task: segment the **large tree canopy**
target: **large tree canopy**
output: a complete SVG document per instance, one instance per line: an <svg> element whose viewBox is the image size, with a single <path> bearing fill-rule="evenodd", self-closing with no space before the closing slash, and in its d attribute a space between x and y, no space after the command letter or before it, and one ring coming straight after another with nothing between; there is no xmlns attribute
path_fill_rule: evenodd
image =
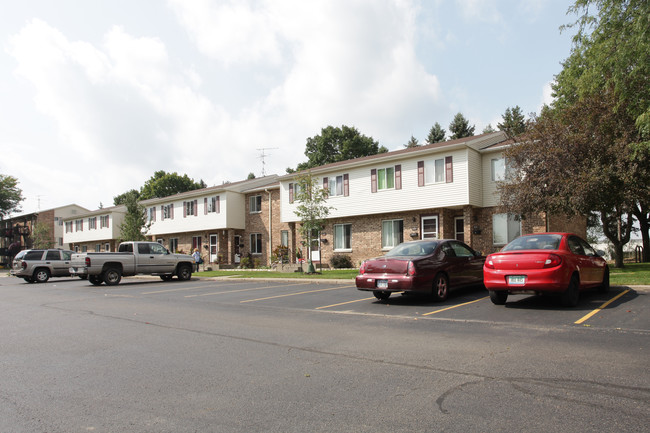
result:
<svg viewBox="0 0 650 433"><path fill-rule="evenodd" d="M114 205L126 204L128 198L135 196L137 200L144 200L152 198L165 197L188 191L207 187L203 180L196 182L185 174L182 176L176 173L168 173L161 170L155 172L153 176L138 190L133 189L124 193L114 197Z"/></svg>
<svg viewBox="0 0 650 433"><path fill-rule="evenodd" d="M321 130L321 134L307 139L305 154L308 158L307 162L298 164L297 169L299 171L331 163L387 152L386 148L378 144L373 138L363 135L354 127L349 127L344 125L340 127L327 126ZM292 169L287 169L288 172L292 172Z"/></svg>
<svg viewBox="0 0 650 433"><path fill-rule="evenodd" d="M18 180L12 176L0 174L0 220L4 219L7 216L12 213L20 211L20 202L23 200L22 191L18 186Z"/></svg>

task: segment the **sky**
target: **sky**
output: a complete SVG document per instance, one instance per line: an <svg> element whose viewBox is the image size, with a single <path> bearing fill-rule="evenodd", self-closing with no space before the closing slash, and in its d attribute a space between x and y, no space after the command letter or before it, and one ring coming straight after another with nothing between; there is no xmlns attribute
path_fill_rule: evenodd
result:
<svg viewBox="0 0 650 433"><path fill-rule="evenodd" d="M572 32L558 29L576 20L566 12L572 1L556 0L127 0L0 0L0 174L16 177L24 197L21 215L75 203L91 210L113 205L113 197L131 189L138 189L157 171L176 172L211 186L247 179L248 174L286 174L286 168L308 160L304 154L306 141L328 126L352 125L390 150L402 149L412 135L423 144L431 127L438 121L446 131L455 114L461 112L480 133L489 124L495 129L507 107L519 106L524 113L539 112L544 103L551 103L550 85L570 53Z"/></svg>

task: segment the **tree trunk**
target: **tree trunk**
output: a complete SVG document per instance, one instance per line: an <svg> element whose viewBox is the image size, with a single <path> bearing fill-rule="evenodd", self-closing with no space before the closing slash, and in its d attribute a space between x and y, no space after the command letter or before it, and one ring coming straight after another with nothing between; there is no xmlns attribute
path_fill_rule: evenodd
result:
<svg viewBox="0 0 650 433"><path fill-rule="evenodd" d="M650 215L646 206L642 203L637 203L633 210L633 213L639 223L642 238L643 252L642 258L642 262L650 262Z"/></svg>
<svg viewBox="0 0 650 433"><path fill-rule="evenodd" d="M624 224L622 219L623 213L617 209L613 214L609 212L603 211L600 212L601 221L603 226L603 232L610 242L614 245L615 265L616 268L623 268L624 266L623 246L629 242L632 227L633 217L631 213L628 213L626 222Z"/></svg>

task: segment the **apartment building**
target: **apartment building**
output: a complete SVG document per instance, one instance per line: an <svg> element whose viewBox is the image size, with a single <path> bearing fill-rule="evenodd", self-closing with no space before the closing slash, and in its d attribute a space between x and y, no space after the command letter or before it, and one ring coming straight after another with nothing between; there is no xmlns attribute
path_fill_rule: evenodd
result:
<svg viewBox="0 0 650 433"><path fill-rule="evenodd" d="M175 252L191 253L197 247L206 263L236 265L245 257L250 257L256 265L267 266L281 245L293 262L297 254L327 264L334 254L348 255L355 266L367 258L381 255L399 243L407 240L452 238L461 240L485 254L495 251L521 234L548 231L570 231L586 236L586 217L570 219L544 213L522 216L505 214L498 209L497 182L505 177L506 163L502 152L512 143L502 131L477 136L379 154L312 168L309 172L329 194L325 204L331 208L324 230L315 234L309 247L299 233L300 221L295 212L299 204L295 199L298 180L303 173L275 175L196 190L168 197L145 200L140 203L146 208L149 225L147 236ZM96 250L99 244L103 250L113 250L114 241L119 235L119 223L125 209L108 208L65 220L66 232L64 240L83 250ZM111 231L99 232L107 227L98 227L90 221L107 214Z"/></svg>
<svg viewBox="0 0 650 433"><path fill-rule="evenodd" d="M98 209L94 211L89 211L66 218L63 222L64 241L69 244L70 248L77 252L113 252L117 251L117 243L120 233L120 226L124 220L126 213L126 206L121 205L111 207Z"/></svg>

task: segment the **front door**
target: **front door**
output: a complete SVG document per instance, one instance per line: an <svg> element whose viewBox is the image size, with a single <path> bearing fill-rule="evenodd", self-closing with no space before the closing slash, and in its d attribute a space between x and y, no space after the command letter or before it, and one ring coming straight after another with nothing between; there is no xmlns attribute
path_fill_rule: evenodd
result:
<svg viewBox="0 0 650 433"><path fill-rule="evenodd" d="M316 261L317 262L321 260L320 253L320 232L317 230L313 230L311 234L312 240L311 238L310 251L311 255L310 258L312 262Z"/></svg>
<svg viewBox="0 0 650 433"><path fill-rule="evenodd" d="M240 246L241 242L241 236L235 234L234 239L234 243L233 247L234 255L234 263L236 264L240 264L241 260Z"/></svg>
<svg viewBox="0 0 650 433"><path fill-rule="evenodd" d="M429 216L427 217L422 217L421 222L421 239L438 239L438 216Z"/></svg>
<svg viewBox="0 0 650 433"><path fill-rule="evenodd" d="M210 241L209 250L210 252L209 263L214 263L217 261L218 257L218 235L216 234L211 234L210 237Z"/></svg>
<svg viewBox="0 0 650 433"><path fill-rule="evenodd" d="M454 219L455 229L455 239L462 242L465 242L464 237L464 218L462 217L457 217Z"/></svg>

